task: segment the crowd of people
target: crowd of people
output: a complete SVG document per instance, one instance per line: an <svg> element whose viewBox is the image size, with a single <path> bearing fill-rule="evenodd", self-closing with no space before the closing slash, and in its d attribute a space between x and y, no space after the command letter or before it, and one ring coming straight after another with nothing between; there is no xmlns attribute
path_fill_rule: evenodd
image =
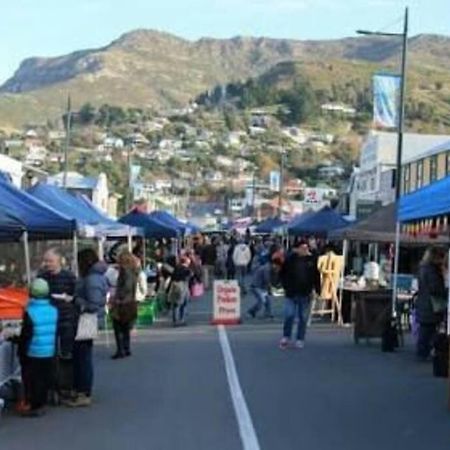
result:
<svg viewBox="0 0 450 450"><path fill-rule="evenodd" d="M21 411L24 416L37 416L43 413L50 394L59 403L72 407L85 407L91 405L94 379L93 345L99 326L105 322L105 312L109 311L115 338L116 350L112 356L114 360L131 357L130 335L138 314L138 303L148 296L150 284L154 284L153 293L162 296L174 327L186 325L186 314L189 300L211 290L215 279L236 280L244 297L249 292L254 300L247 312L247 319L252 320L262 311L265 318L273 320L273 288L282 288L285 295L282 334L279 344L280 349L304 347L307 327L313 297L321 293L321 277L318 267L318 257L328 248L321 248L315 240L297 240L287 249L277 237L252 237L248 235L203 237L184 242L183 248L174 249L160 244L151 258L156 262L151 276L138 245L132 253L127 249L121 249L109 264L100 260L95 250L87 248L80 251L77 258L78 276L63 267L63 256L57 248L49 249L44 255L41 266L30 288L30 301L25 312L18 348L25 391ZM440 325L446 319L447 289L445 279L448 263L445 249L433 246L425 255L418 274L418 293L415 310L418 327L417 354L420 359L428 359ZM298 328L293 338L295 320Z"/></svg>
<svg viewBox="0 0 450 450"><path fill-rule="evenodd" d="M117 359L131 356L130 341L130 332L137 315L137 302L146 295L141 276L141 260L127 250L122 250L115 263L109 266L99 259L97 252L91 248L82 249L77 255L78 277L68 269L63 268L63 256L57 248L47 250L43 258L42 265L30 287L30 299L24 315L18 348L22 372L24 395L20 410L24 416L37 416L43 413L50 396L54 402L72 407L86 407L91 405L94 376L93 345L99 326L104 323L105 310L109 309L112 320L116 344L116 351L112 358Z"/></svg>

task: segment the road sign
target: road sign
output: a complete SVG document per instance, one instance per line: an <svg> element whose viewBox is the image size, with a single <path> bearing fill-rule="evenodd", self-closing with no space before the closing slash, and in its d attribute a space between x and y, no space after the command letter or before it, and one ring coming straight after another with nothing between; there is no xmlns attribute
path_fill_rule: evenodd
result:
<svg viewBox="0 0 450 450"><path fill-rule="evenodd" d="M231 325L240 323L241 311L241 303L240 288L237 281L219 280L214 281L213 298L213 324Z"/></svg>

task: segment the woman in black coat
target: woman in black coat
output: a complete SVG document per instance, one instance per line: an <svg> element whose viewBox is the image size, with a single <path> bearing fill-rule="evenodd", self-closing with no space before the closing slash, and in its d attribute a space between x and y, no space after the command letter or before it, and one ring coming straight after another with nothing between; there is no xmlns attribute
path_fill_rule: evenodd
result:
<svg viewBox="0 0 450 450"><path fill-rule="evenodd" d="M444 248L438 247L431 247L426 251L419 270L419 286L418 295L416 303L416 315L419 325L419 333L417 345L417 354L420 359L426 359L429 357L432 345L437 332L437 328L444 318L446 309L447 299L447 290L445 286L444 275L447 262L447 254Z"/></svg>

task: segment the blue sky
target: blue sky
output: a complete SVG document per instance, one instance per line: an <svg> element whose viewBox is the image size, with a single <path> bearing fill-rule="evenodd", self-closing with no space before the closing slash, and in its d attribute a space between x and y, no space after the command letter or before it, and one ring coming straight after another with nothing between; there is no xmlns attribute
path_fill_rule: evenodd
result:
<svg viewBox="0 0 450 450"><path fill-rule="evenodd" d="M426 33L437 33L450 35L450 0L215 0L73 0L66 2L62 0L3 0L1 8L0 45L0 82L10 77L24 58L32 56L54 56L85 48L93 48L105 45L123 33L136 28L152 28L171 32L190 39L206 36L225 38L237 35L248 35L308 39L336 38L353 35L356 28L399 30L401 16L406 5L410 5L411 21L411 34Z"/></svg>

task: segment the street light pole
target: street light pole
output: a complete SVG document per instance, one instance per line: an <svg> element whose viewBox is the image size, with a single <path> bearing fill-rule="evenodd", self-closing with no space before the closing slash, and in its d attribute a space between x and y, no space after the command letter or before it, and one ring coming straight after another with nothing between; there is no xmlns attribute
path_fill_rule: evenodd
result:
<svg viewBox="0 0 450 450"><path fill-rule="evenodd" d="M394 268L394 273L392 289L391 313L391 317L395 318L397 314L396 308L397 298L397 282L399 266L399 261L401 229L400 223L398 219L398 202L401 196L402 172L403 135L404 131L405 102L406 92L406 78L407 56L408 22L408 9L406 6L404 16L403 33L393 33L362 31L356 31L360 34L390 37L402 37L402 54L401 69L400 94L398 110L398 120L397 129L398 139L397 144L395 188L395 200L397 204L396 230L395 237Z"/></svg>
<svg viewBox="0 0 450 450"><path fill-rule="evenodd" d="M68 154L70 142L71 119L72 118L71 105L71 100L70 93L67 100L66 123L66 135L64 151L64 165L63 182L63 186L65 190L67 187L68 165Z"/></svg>

